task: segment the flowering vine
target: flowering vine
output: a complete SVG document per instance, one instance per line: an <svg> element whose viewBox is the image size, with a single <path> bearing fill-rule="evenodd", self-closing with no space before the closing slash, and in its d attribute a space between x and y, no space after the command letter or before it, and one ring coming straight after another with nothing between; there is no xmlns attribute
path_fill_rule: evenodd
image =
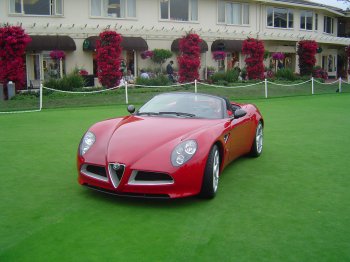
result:
<svg viewBox="0 0 350 262"><path fill-rule="evenodd" d="M54 60L60 60L65 58L65 54L64 51L60 50L54 50L52 51L51 51L49 55L50 55L50 57Z"/></svg>
<svg viewBox="0 0 350 262"><path fill-rule="evenodd" d="M113 31L105 31L99 34L99 39L97 42L97 57L97 70L98 78L101 84L109 88L119 85L122 74L120 70L121 52L122 52L121 43L122 39L121 35Z"/></svg>
<svg viewBox="0 0 350 262"><path fill-rule="evenodd" d="M272 58L275 60L283 60L285 57L284 53L278 52L272 54Z"/></svg>
<svg viewBox="0 0 350 262"><path fill-rule="evenodd" d="M181 83L194 81L195 79L199 79L200 55L200 44L203 40L196 34L192 33L188 33L187 35L180 39L179 43L180 55L178 58L179 68L179 82Z"/></svg>
<svg viewBox="0 0 350 262"><path fill-rule="evenodd" d="M242 45L242 52L245 56L246 54L245 62L247 66L247 74L249 79L264 79L264 66L263 62L264 58L264 51L265 53L264 45L263 41L257 39L251 38L245 39Z"/></svg>
<svg viewBox="0 0 350 262"><path fill-rule="evenodd" d="M154 54L154 52L149 50L145 50L147 51L143 51L141 54L141 58L144 59L152 58Z"/></svg>
<svg viewBox="0 0 350 262"><path fill-rule="evenodd" d="M217 61L224 60L226 56L226 52L222 51L214 51L212 54L214 60Z"/></svg>
<svg viewBox="0 0 350 262"><path fill-rule="evenodd" d="M8 82L11 81L15 82L16 89L22 88L25 84L25 68L24 59L25 49L27 45L31 40L31 39L20 26L5 26L0 28L0 83L3 83L5 88ZM8 89L4 88L6 90Z"/></svg>
<svg viewBox="0 0 350 262"><path fill-rule="evenodd" d="M316 41L312 40L301 40L303 41L299 41L298 46L297 54L299 55L299 63L300 75L311 75L313 70L313 68L316 62L316 58L315 57L317 50L318 46Z"/></svg>

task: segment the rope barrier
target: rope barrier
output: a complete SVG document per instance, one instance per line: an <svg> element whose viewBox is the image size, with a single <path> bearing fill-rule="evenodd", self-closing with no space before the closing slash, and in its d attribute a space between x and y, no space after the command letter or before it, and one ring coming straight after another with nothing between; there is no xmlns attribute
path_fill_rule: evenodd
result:
<svg viewBox="0 0 350 262"><path fill-rule="evenodd" d="M336 81L329 83L323 83L318 81L314 79L314 82L324 85L331 85L339 82L339 79L336 80Z"/></svg>
<svg viewBox="0 0 350 262"><path fill-rule="evenodd" d="M209 84L201 82L199 84L206 86L221 88L227 88L232 89L244 87L248 87L257 85L262 84L265 82L263 81L256 83L247 85L239 86L224 86Z"/></svg>
<svg viewBox="0 0 350 262"><path fill-rule="evenodd" d="M275 83L270 81L266 81L269 83L273 85L282 86L296 86L301 85L306 83L311 82L311 80L307 80L307 81L299 83L287 85Z"/></svg>
<svg viewBox="0 0 350 262"><path fill-rule="evenodd" d="M40 109L35 109L37 110L33 110L17 111L12 111L4 112L0 112L0 114L11 114L22 113L26 113L39 112L42 110Z"/></svg>
<svg viewBox="0 0 350 262"><path fill-rule="evenodd" d="M118 89L122 86L120 86L114 87L109 89L99 90L92 91L88 92L78 91L69 91L54 89L46 87L43 86L42 88L47 90L54 91L62 93L80 94L90 94L106 92Z"/></svg>

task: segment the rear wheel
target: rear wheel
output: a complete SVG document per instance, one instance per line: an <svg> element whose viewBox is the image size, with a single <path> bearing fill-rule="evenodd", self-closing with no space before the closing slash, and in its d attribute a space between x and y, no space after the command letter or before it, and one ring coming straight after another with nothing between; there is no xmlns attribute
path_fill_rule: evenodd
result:
<svg viewBox="0 0 350 262"><path fill-rule="evenodd" d="M255 136L250 153L250 155L254 157L258 157L261 155L263 147L263 126L261 121L259 121L259 122L256 129Z"/></svg>
<svg viewBox="0 0 350 262"><path fill-rule="evenodd" d="M208 157L205 170L204 173L201 191L200 195L204 198L210 199L215 197L218 188L220 169L220 157L219 150L217 145L214 145L211 150Z"/></svg>

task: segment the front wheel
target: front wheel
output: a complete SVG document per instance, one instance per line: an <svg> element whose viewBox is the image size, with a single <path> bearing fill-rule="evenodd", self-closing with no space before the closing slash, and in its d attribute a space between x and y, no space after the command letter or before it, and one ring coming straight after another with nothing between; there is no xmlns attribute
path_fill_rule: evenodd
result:
<svg viewBox="0 0 350 262"><path fill-rule="evenodd" d="M218 188L220 169L220 157L219 150L217 145L214 145L211 150L208 157L204 173L201 191L200 195L204 198L211 199L215 197Z"/></svg>
<svg viewBox="0 0 350 262"><path fill-rule="evenodd" d="M258 157L261 155L263 147L263 125L261 121L260 120L257 126L253 143L251 148L250 155L254 157Z"/></svg>

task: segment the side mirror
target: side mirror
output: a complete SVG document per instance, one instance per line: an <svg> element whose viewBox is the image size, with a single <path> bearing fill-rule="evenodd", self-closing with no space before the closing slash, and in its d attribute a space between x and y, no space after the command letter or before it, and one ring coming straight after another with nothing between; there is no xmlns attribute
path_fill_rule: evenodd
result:
<svg viewBox="0 0 350 262"><path fill-rule="evenodd" d="M135 106L133 105L128 105L127 110L130 114L133 114L135 111Z"/></svg>
<svg viewBox="0 0 350 262"><path fill-rule="evenodd" d="M234 111L234 117L236 118L240 118L246 115L248 113L242 109L238 109Z"/></svg>

